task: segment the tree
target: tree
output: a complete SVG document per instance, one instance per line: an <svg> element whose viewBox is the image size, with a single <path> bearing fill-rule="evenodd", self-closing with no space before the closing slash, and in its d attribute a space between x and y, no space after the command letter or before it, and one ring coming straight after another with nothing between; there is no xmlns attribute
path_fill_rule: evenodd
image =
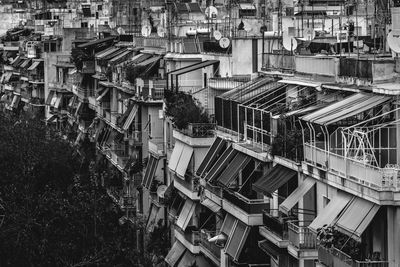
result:
<svg viewBox="0 0 400 267"><path fill-rule="evenodd" d="M138 223L119 225L118 221L123 215L111 201L98 181L97 173L93 169L93 164L82 164L75 155L73 148L53 131L45 126L43 122L24 118L7 118L0 115L0 198L5 209L5 218L0 230L0 266L148 266L150 262L146 255L136 248L136 229L142 226Z"/></svg>
<svg viewBox="0 0 400 267"><path fill-rule="evenodd" d="M175 127L179 129L186 129L189 123L209 123L207 112L201 107L199 102L190 95L186 93L182 92L177 92L165 91L166 115L170 117Z"/></svg>

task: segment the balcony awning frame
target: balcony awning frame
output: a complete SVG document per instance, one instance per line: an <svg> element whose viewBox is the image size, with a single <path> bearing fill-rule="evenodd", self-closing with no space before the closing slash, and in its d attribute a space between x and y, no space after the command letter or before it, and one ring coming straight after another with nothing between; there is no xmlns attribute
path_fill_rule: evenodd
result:
<svg viewBox="0 0 400 267"><path fill-rule="evenodd" d="M145 173L143 177L142 184L145 188L150 189L154 176L156 172L159 160L160 159L158 159L150 154L149 157L149 161L147 165Z"/></svg>
<svg viewBox="0 0 400 267"><path fill-rule="evenodd" d="M209 170L215 162L220 154L225 150L227 145L227 141L219 137L217 137L211 146L203 160L197 170L196 173L198 176L203 177Z"/></svg>
<svg viewBox="0 0 400 267"><path fill-rule="evenodd" d="M176 240L172 247L165 258L165 260L170 266L174 267L182 257L186 249L185 247L180 241Z"/></svg>
<svg viewBox="0 0 400 267"><path fill-rule="evenodd" d="M316 184L316 182L313 178L307 177L300 184L279 206L279 210L283 213L287 215L288 215L290 211L303 196Z"/></svg>
<svg viewBox="0 0 400 267"><path fill-rule="evenodd" d="M185 231L194 213L196 207L196 203L191 200L192 199L187 198L181 211L176 222L176 225Z"/></svg>

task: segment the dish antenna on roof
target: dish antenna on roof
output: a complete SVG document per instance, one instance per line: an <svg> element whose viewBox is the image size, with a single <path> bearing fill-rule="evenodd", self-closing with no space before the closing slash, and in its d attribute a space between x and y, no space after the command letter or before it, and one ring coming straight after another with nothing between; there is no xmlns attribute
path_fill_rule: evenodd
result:
<svg viewBox="0 0 400 267"><path fill-rule="evenodd" d="M283 35L283 47L287 50L292 52L296 49L298 44L295 38L292 37L287 35Z"/></svg>
<svg viewBox="0 0 400 267"><path fill-rule="evenodd" d="M213 35L216 40L220 40L222 37L222 35L220 31L216 30L215 30L213 34Z"/></svg>
<svg viewBox="0 0 400 267"><path fill-rule="evenodd" d="M210 19L211 18L216 18L218 14L218 12L217 8L214 7L214 6L210 6L205 9L205 13L206 17Z"/></svg>
<svg viewBox="0 0 400 267"><path fill-rule="evenodd" d="M388 35L387 38L387 42L391 50L396 53L400 53L400 33L395 31L391 31Z"/></svg>
<svg viewBox="0 0 400 267"><path fill-rule="evenodd" d="M222 37L219 41L219 44L221 48L228 48L230 45L230 39L226 37Z"/></svg>
<svg viewBox="0 0 400 267"><path fill-rule="evenodd" d="M125 30L123 28L119 27L117 29L118 34L122 35L125 34Z"/></svg>
<svg viewBox="0 0 400 267"><path fill-rule="evenodd" d="M146 25L142 27L141 32L142 36L147 37L151 34L151 27L150 25Z"/></svg>

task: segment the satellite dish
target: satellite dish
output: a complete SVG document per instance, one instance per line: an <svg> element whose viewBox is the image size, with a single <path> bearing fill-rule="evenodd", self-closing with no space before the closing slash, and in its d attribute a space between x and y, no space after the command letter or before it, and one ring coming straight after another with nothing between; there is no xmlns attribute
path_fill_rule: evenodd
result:
<svg viewBox="0 0 400 267"><path fill-rule="evenodd" d="M121 34L125 34L125 30L123 28L119 27L117 29L118 34L123 35Z"/></svg>
<svg viewBox="0 0 400 267"><path fill-rule="evenodd" d="M213 35L216 40L220 40L222 37L222 35L220 31L216 30L217 31L214 31Z"/></svg>
<svg viewBox="0 0 400 267"><path fill-rule="evenodd" d="M102 10L104 16L108 16L109 12L107 8L106 8ZM106 4L108 1L106 2L105 0Z"/></svg>
<svg viewBox="0 0 400 267"><path fill-rule="evenodd" d="M165 37L165 32L166 34L165 28L161 27L157 27L157 32L158 36L162 38Z"/></svg>
<svg viewBox="0 0 400 267"><path fill-rule="evenodd" d="M146 25L142 27L141 32L142 36L147 37L151 34L151 26L147 25Z"/></svg>
<svg viewBox="0 0 400 267"><path fill-rule="evenodd" d="M206 17L209 18L216 18L218 14L218 12L217 8L214 7L214 6L210 6L206 8L205 13Z"/></svg>
<svg viewBox="0 0 400 267"><path fill-rule="evenodd" d="M400 53L400 35L399 33L395 33L395 31L391 31L388 35L387 38L387 42L391 50L396 53Z"/></svg>
<svg viewBox="0 0 400 267"><path fill-rule="evenodd" d="M285 36L284 34L283 39L283 47L287 50L292 52L296 49L298 44L297 43L296 39L289 36Z"/></svg>
<svg viewBox="0 0 400 267"><path fill-rule="evenodd" d="M229 38L225 37L223 37L219 40L219 44L221 48L226 48L230 46L230 42Z"/></svg>

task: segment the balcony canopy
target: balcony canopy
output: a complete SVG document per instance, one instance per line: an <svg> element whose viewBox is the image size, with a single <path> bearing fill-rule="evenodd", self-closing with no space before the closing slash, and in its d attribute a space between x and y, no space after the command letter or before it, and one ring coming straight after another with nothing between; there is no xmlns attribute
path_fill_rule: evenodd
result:
<svg viewBox="0 0 400 267"><path fill-rule="evenodd" d="M148 216L146 225L146 229L148 232L152 232L153 231L155 226L157 222L156 221L158 213L160 209L161 208L156 205L152 204L151 203L150 212Z"/></svg>
<svg viewBox="0 0 400 267"><path fill-rule="evenodd" d="M144 176L142 181L142 185L146 188L149 189L151 186L158 165L159 159L150 154L149 159Z"/></svg>
<svg viewBox="0 0 400 267"><path fill-rule="evenodd" d="M304 195L315 185L316 181L312 178L306 178L289 196L289 197L285 199L279 207L280 211L286 214L290 213L289 212Z"/></svg>
<svg viewBox="0 0 400 267"><path fill-rule="evenodd" d="M95 58L98 59L105 59L106 57L111 55L121 49L119 47L115 47L113 46L111 47L110 47L95 54Z"/></svg>
<svg viewBox="0 0 400 267"><path fill-rule="evenodd" d="M251 158L243 153L239 152L236 155L229 164L229 165L221 174L217 180L218 183L226 187L230 187L229 186L232 182L238 175L240 170L246 167L246 165L250 162Z"/></svg>
<svg viewBox="0 0 400 267"><path fill-rule="evenodd" d="M180 178L184 178L186 171L188 167L193 154L193 148L190 146L181 142L177 141L176 141L174 149L171 155L170 161L168 166L170 170L175 172Z"/></svg>
<svg viewBox="0 0 400 267"><path fill-rule="evenodd" d="M347 206L335 225L338 230L355 239L360 241L362 234L374 218L380 207L379 205L375 204L364 199L355 196Z"/></svg>
<svg viewBox="0 0 400 267"><path fill-rule="evenodd" d="M97 47L104 44L108 42L110 42L114 40L114 37L106 37L108 38L99 39L92 41L84 43L85 44L78 45L78 48L86 48Z"/></svg>
<svg viewBox="0 0 400 267"><path fill-rule="evenodd" d="M176 265L183 255L186 249L184 245L180 242L177 239L165 258L165 260L169 265L170 266L176 266Z"/></svg>
<svg viewBox="0 0 400 267"><path fill-rule="evenodd" d="M134 105L131 110L123 126L122 127L123 130L126 131L127 131L134 120L134 119L136 116L137 112L139 108L138 105Z"/></svg>
<svg viewBox="0 0 400 267"><path fill-rule="evenodd" d="M253 190L266 195L271 196L273 192L277 190L283 185L293 178L297 177L297 172L288 168L278 164L271 169L253 184Z"/></svg>
<svg viewBox="0 0 400 267"><path fill-rule="evenodd" d="M229 235L224 251L233 258L233 260L237 261L239 257L250 231L250 227L245 224L241 221L237 219L235 219L234 223Z"/></svg>
<svg viewBox="0 0 400 267"><path fill-rule="evenodd" d="M31 66L26 70L30 71L35 70L39 65L41 62L42 61L34 61Z"/></svg>
<svg viewBox="0 0 400 267"><path fill-rule="evenodd" d="M349 118L373 108L384 103L388 101L392 98L391 97L380 95L365 93L357 93L340 101L307 115L301 118L303 120L309 122L315 123L321 125L330 125L338 122L345 119Z"/></svg>
<svg viewBox="0 0 400 267"><path fill-rule="evenodd" d="M119 54L115 57L113 57L113 58L109 60L109 64L115 65L116 64L123 62L124 60L128 60L128 58L132 53L133 55L133 51L129 50L125 51L123 53Z"/></svg>
<svg viewBox="0 0 400 267"><path fill-rule="evenodd" d="M196 205L191 199L187 198L183 207L175 224L183 230L185 230L189 223L194 213Z"/></svg>
<svg viewBox="0 0 400 267"><path fill-rule="evenodd" d="M219 177L219 175L228 165L231 160L237 155L238 151L233 149L230 145L218 159L207 174L206 173L205 180L206 180L210 182L214 181L215 179Z"/></svg>
<svg viewBox="0 0 400 267"><path fill-rule="evenodd" d="M323 210L318 215L309 226L309 228L313 231L317 233L317 230L325 225L329 225L336 219L339 214L350 201L351 201L352 197L351 195L342 191L338 191L337 195L333 198Z"/></svg>
<svg viewBox="0 0 400 267"><path fill-rule="evenodd" d="M206 197L205 198L201 200L201 204L204 206L205 206L213 212L216 213L220 211L221 209L221 207L216 203L210 199Z"/></svg>
<svg viewBox="0 0 400 267"><path fill-rule="evenodd" d="M203 177L209 170L215 162L227 147L227 141L219 137L217 137L208 151L206 155L197 170L196 173L198 176Z"/></svg>

